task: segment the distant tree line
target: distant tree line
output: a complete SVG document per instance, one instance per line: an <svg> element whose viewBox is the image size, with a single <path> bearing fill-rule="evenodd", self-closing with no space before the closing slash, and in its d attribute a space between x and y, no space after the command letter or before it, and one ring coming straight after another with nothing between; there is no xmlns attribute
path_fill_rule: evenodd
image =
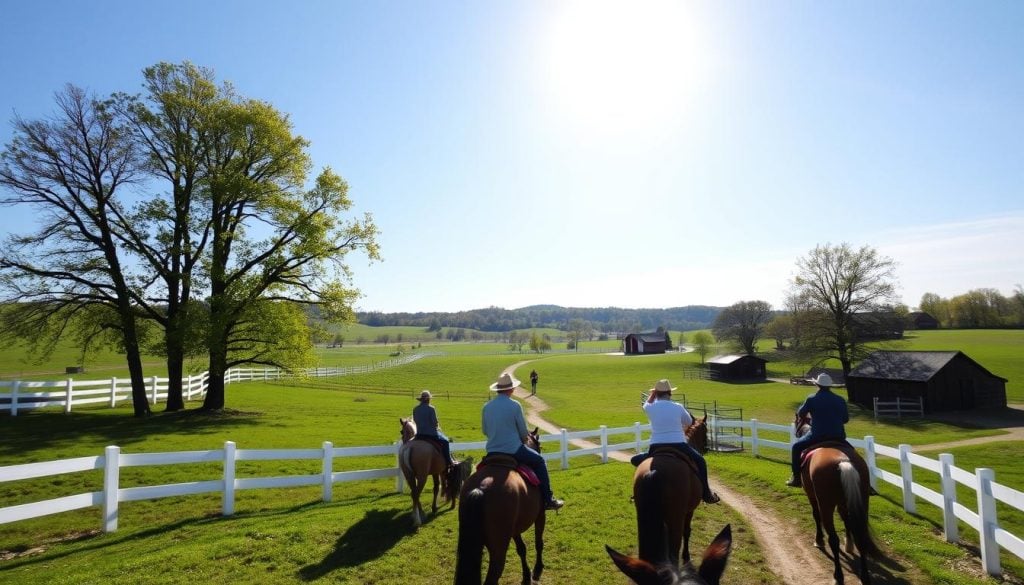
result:
<svg viewBox="0 0 1024 585"><path fill-rule="evenodd" d="M920 300L919 308L939 321L940 325L947 328L1017 328L1024 327L1024 287L1018 284L1011 296L1004 296L997 289L985 288L975 289L963 294L946 299L934 293L925 293Z"/></svg>
<svg viewBox="0 0 1024 585"><path fill-rule="evenodd" d="M588 308L569 308L552 305L537 305L516 309L507 309L495 307L456 312L427 312L409 313L357 312L356 316L360 323L370 326L412 326L423 327L430 331L439 331L443 328L460 328L490 332L504 332L521 329L538 328L551 328L567 331L574 329L571 325L576 319L587 322L599 332L631 332L652 331L659 327L674 330L690 330L708 328L722 309L718 307L704 306L690 306L660 309Z"/></svg>

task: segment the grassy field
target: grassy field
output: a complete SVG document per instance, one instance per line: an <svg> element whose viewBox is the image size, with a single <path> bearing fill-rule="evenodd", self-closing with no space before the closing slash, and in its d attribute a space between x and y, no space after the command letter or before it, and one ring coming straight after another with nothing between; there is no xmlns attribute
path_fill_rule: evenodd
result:
<svg viewBox="0 0 1024 585"><path fill-rule="evenodd" d="M683 370L701 361L694 353L647 356L513 354L492 343L430 345L447 355L358 376L228 386L226 413L213 416L186 411L136 420L129 406L77 410L68 417L56 410L34 412L0 422L0 461L9 464L101 454L105 445L117 444L127 453L218 449L229 439L242 448L316 448L326 439L338 446L389 444L398 437L398 416L408 416L420 389L432 389L444 430L458 441L479 441L479 409L490 396L487 386L506 365L530 359L517 373L521 379L534 367L542 375L538 393L551 407L545 417L569 430L628 425L644 419L639 407L640 394L660 378L669 377L689 403L718 403L743 408L743 417L784 424L810 389L786 384L725 384L681 378ZM405 570L411 582L451 580L456 516L446 512L414 534L410 528L407 497L393 494L393 480L338 484L333 503L319 503L319 490L304 488L239 492L236 517L221 519L219 497L200 496L123 504L119 532L100 535L97 508L4 525L0 533L0 583L174 582L198 578L212 581L394 583ZM570 504L549 522L546 583L607 582L613 572L601 544L634 551L635 527L627 493L631 469L620 464L600 465L588 458L572 460L570 470L552 472L556 492ZM872 522L881 541L896 560L881 567L880 584L993 583L979 574L975 534L962 526L963 546L942 543L938 512L922 502L915 517L902 513L898 491L883 485L881 498L872 498ZM814 527L801 492L779 487L788 473L785 454L769 452L757 460L746 454L711 454L708 462L717 478L812 532ZM906 344L914 349L960 349L993 372L1009 379L1014 397L1021 392L1019 357L1024 331L937 331L916 333ZM870 413L851 406L850 436L873 435L879 443L919 445L1000 433L938 421L875 422ZM701 509L693 541L697 551L728 521L734 525L736 552L725 579L729 584L774 582L741 517L722 506ZM0 507L101 489L99 471L3 484ZM999 483L1024 490L1024 470L1018 442L952 449L960 468L993 467ZM122 469L123 487L219 478L216 464ZM342 349L323 349L323 365L354 365L387 359L392 347L373 344L347 345ZM239 464L239 477L318 473L319 462L270 461ZM336 471L393 465L388 456L336 460ZM1024 534L1024 520L1018 512L1000 509L1001 522L1016 534ZM1010 554L1002 555L1009 583L1019 583L1024 566ZM107 367L115 368L119 356L108 355ZM917 481L928 486L938 481L924 475ZM964 491L960 497L970 506L973 495ZM41 368L58 369L63 360ZM0 361L8 374L11 362Z"/></svg>

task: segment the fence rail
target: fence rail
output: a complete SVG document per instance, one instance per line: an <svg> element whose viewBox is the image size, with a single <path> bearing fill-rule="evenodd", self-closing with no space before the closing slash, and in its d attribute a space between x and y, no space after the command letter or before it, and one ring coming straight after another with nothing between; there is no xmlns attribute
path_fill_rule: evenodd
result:
<svg viewBox="0 0 1024 585"><path fill-rule="evenodd" d="M919 417L923 417L923 399L920 397L911 399L898 397L893 401L881 401L878 397L874 397L873 404L874 417L876 420L880 417L894 417L901 418L905 416Z"/></svg>
<svg viewBox="0 0 1024 585"><path fill-rule="evenodd" d="M331 502L334 483L395 477L397 492L404 491L404 481L397 467L398 444L360 447L337 447L326 441L317 449L239 449L229 440L222 449L184 452L124 454L118 446L107 447L103 455L0 467L0 483L99 469L103 469L103 490L0 508L0 524L96 506L101 507L102 529L108 532L117 530L119 502L218 492L222 494L222 515L233 515L236 490L321 485L322 501ZM971 472L955 467L952 454L941 454L937 461L914 453L910 445L889 446L877 444L871 435L861 440L851 438L850 443L863 450L873 488L881 480L901 490L904 510L915 514L918 499L942 509L945 540L953 543L959 539L957 520L979 533L982 566L990 575L1000 575L1000 549L1004 549L1024 560L1024 540L998 526L997 502L1024 512L1024 492L996 483L994 471L982 467ZM650 441L642 436L651 427L636 422L633 426L570 432L566 430L540 437L544 443L557 443L558 449L545 451L542 455L546 461L558 461L562 469L568 469L571 457L599 456L605 464L611 451L646 449ZM223 468L222 479L128 488L120 488L120 468L204 462L220 462ZM750 446L754 457L764 448L789 450L796 438L793 426L765 423L755 420L709 419L713 433L717 424L750 431L739 439ZM237 478L235 462L257 460L321 460L321 473L305 475ZM393 455L396 465L377 469L335 472L332 464L337 457ZM913 482L915 473L922 471L938 475L941 492ZM956 500L958 483L976 492L975 510ZM877 467L878 457L888 457L900 462L898 475ZM485 441L452 443L453 450L465 451L485 449ZM581 439L598 439L594 447L574 448L571 441ZM788 435L788 442L761 437L763 432ZM610 438L629 436L628 440L610 444Z"/></svg>
<svg viewBox="0 0 1024 585"><path fill-rule="evenodd" d="M72 378L58 381L0 381L0 390L9 389L0 393L0 412L7 411L14 417L21 411L56 406L64 407L65 413L71 413L73 405L106 404L113 409L117 404L132 400L131 380L115 377L108 380L76 380ZM355 375L408 364L423 358L442 354L435 352L421 352L366 365L343 367L320 367L288 371L276 368L231 368L224 376L226 384L250 381L265 381L306 377L329 377ZM208 371L182 379L184 400L206 397L209 377ZM154 405L166 399L170 379L153 376L145 378L145 393L150 403Z"/></svg>

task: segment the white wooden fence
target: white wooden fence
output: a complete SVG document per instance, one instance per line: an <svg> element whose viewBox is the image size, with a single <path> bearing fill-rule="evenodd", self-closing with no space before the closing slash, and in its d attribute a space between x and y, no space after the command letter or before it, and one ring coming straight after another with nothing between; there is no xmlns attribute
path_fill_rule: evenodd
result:
<svg viewBox="0 0 1024 585"><path fill-rule="evenodd" d="M20 411L46 407L61 406L66 413L71 413L73 405L106 404L112 409L119 403L131 400L131 383L129 379L116 377L108 380L76 380L72 378L58 381L0 381L0 390L9 389L0 393L0 412L9 411L12 416L17 416ZM407 364L432 355L431 353L417 353L371 364L346 367L324 367L287 371L275 368L231 368L225 375L225 383L249 381L274 380L296 377L328 377L354 375ZM205 397L209 376L208 371L182 379L184 400ZM145 379L147 397L152 405L166 400L169 378L152 376Z"/></svg>
<svg viewBox="0 0 1024 585"><path fill-rule="evenodd" d="M333 485L340 482L395 477L398 493L404 489L402 476L397 467L398 444L377 446L336 448L330 441L315 449L237 449L235 443L228 441L218 450L158 453L123 454L118 446L107 446L103 455L0 467L0 483L99 469L103 470L103 490L0 508L0 524L95 506L101 507L103 531L117 530L119 502L218 492L222 494L222 515L227 516L234 514L235 492L241 490L321 485L323 502L331 501ZM978 532L983 567L991 575L1001 574L999 555L1001 547L1024 560L1024 540L999 527L996 502L1024 512L1024 492L998 484L992 469L978 468L973 473L953 466L953 455L943 454L936 460L914 454L910 445L902 444L895 448L875 443L873 437L867 435L863 440L851 439L850 443L863 450L873 488L881 480L901 490L904 510L915 514L917 498L942 509L945 540L955 543L959 537L957 520ZM632 426L561 433L541 436L543 445L558 444L557 450L548 448L542 455L548 461L559 461L561 469L568 469L570 458L591 455L600 456L603 463L607 463L609 452L628 449L640 451L650 443L642 436L651 426L636 423ZM126 467L202 463L221 463L223 470L221 479L152 486L124 488L119 487L120 468ZM756 457L763 448L788 450L796 438L793 426L762 423L754 419L748 421L728 420L729 428L740 426L750 431L743 439ZM239 478L235 472L236 462L259 460L321 460L321 473L309 475ZM333 472L334 458L391 454L396 460L396 465L378 469ZM915 470L937 474L941 485L941 493L914 482ZM975 509L957 501L956 484L968 487L976 493ZM900 474L877 468L878 457L889 457L899 462ZM453 443L452 449L457 451L484 450L485 441ZM570 449L571 441L597 439L595 447ZM789 441L765 439L761 432L788 433ZM629 440L612 444L608 437L630 436Z"/></svg>

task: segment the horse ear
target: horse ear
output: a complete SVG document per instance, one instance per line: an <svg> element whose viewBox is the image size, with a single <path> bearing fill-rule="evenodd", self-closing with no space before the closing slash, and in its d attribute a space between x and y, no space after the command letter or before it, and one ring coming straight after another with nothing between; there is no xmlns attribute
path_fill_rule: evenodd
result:
<svg viewBox="0 0 1024 585"><path fill-rule="evenodd" d="M657 571L651 564L646 561L626 556L616 551L606 544L605 547L607 552L620 571L639 585L657 584L661 582Z"/></svg>
<svg viewBox="0 0 1024 585"><path fill-rule="evenodd" d="M535 426L535 429L534 429L532 434L536 435L539 434L539 427Z"/></svg>
<svg viewBox="0 0 1024 585"><path fill-rule="evenodd" d="M731 550L732 541L731 532L731 525L727 524L705 551L698 573L709 585L718 585L720 581L721 576L725 569Z"/></svg>

